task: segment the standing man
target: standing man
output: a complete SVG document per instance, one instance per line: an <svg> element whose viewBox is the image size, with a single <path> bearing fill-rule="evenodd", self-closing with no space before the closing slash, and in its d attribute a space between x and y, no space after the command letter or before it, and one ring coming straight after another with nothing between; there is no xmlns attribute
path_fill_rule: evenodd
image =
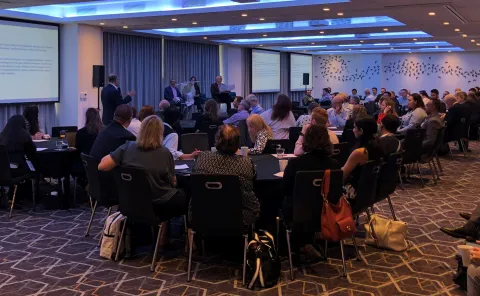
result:
<svg viewBox="0 0 480 296"><path fill-rule="evenodd" d="M218 104L222 103L226 103L227 109L227 113L230 111L231 107L231 97L228 90L221 92L221 86L223 85L222 80L223 82L223 77L221 76L217 76L216 78L216 82L211 85L211 93L212 97Z"/></svg>
<svg viewBox="0 0 480 296"><path fill-rule="evenodd" d="M171 79L169 83L170 85L165 88L164 91L164 99L166 100L172 105L180 106L181 102L181 94L180 90L176 87L176 81L175 79Z"/></svg>
<svg viewBox="0 0 480 296"><path fill-rule="evenodd" d="M119 87L119 80L116 74L110 74L108 77L109 84L102 89L101 95L101 99L103 107L102 118L103 124L106 126L112 122L116 108L123 104L127 104L132 101L132 97L136 95L135 90L131 90L123 99L121 91Z"/></svg>

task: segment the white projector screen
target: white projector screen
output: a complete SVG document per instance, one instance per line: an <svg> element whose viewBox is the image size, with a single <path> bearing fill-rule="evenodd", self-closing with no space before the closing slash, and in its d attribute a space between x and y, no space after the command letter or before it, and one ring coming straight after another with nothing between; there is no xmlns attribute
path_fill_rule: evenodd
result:
<svg viewBox="0 0 480 296"><path fill-rule="evenodd" d="M280 92L280 53L272 51L258 50L252 49L252 93L271 92Z"/></svg>
<svg viewBox="0 0 480 296"><path fill-rule="evenodd" d="M23 22L17 22L0 20L0 90L0 104L7 103L46 102L54 101L55 102L59 100L59 33L58 26Z"/></svg>
<svg viewBox="0 0 480 296"><path fill-rule="evenodd" d="M305 90L305 86L303 84L303 73L309 73L309 84L306 89L311 89L312 85L312 56L308 55L292 54L290 56L290 91L300 91Z"/></svg>

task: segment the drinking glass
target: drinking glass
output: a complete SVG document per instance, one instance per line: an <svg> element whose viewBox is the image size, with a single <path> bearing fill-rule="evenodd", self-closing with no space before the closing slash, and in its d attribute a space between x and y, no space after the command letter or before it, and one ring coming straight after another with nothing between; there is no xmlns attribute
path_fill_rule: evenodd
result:
<svg viewBox="0 0 480 296"><path fill-rule="evenodd" d="M285 151L285 149L280 147L276 149L277 157L279 158L283 158Z"/></svg>
<svg viewBox="0 0 480 296"><path fill-rule="evenodd" d="M63 145L63 141L58 141L54 142L56 143L56 150L62 150Z"/></svg>

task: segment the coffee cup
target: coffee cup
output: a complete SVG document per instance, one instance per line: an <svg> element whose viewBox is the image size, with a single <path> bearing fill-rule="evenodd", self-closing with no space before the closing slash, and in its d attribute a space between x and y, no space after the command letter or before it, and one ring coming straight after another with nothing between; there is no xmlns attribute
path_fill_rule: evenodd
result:
<svg viewBox="0 0 480 296"><path fill-rule="evenodd" d="M458 253L462 258L462 262L464 267L468 267L470 265L471 259L471 251L472 251L474 247L473 246L465 245L459 245L458 248Z"/></svg>
<svg viewBox="0 0 480 296"><path fill-rule="evenodd" d="M280 159L279 162L280 171L283 172L284 172L285 169L288 163L288 160L284 159Z"/></svg>
<svg viewBox="0 0 480 296"><path fill-rule="evenodd" d="M249 148L246 146L242 146L241 149L241 153L243 157L244 155L244 157L248 156Z"/></svg>

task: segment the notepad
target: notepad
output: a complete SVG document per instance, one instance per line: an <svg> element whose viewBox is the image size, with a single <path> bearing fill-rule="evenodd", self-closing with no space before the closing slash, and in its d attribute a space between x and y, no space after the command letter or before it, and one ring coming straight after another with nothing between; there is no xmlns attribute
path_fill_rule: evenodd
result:
<svg viewBox="0 0 480 296"><path fill-rule="evenodd" d="M273 175L277 177L283 178L284 174L284 172L280 172Z"/></svg>
<svg viewBox="0 0 480 296"><path fill-rule="evenodd" d="M49 141L44 139L43 139L41 140L33 140L33 142L37 143Z"/></svg>
<svg viewBox="0 0 480 296"><path fill-rule="evenodd" d="M280 156L279 156L276 154L272 154L272 156L278 159L291 158L295 158L297 157L293 154L284 154Z"/></svg>
<svg viewBox="0 0 480 296"><path fill-rule="evenodd" d="M189 165L183 164L181 165L175 165L175 170L182 170L190 168L187 166Z"/></svg>
<svg viewBox="0 0 480 296"><path fill-rule="evenodd" d="M43 151L49 149L47 148L36 148L37 153L38 152Z"/></svg>

